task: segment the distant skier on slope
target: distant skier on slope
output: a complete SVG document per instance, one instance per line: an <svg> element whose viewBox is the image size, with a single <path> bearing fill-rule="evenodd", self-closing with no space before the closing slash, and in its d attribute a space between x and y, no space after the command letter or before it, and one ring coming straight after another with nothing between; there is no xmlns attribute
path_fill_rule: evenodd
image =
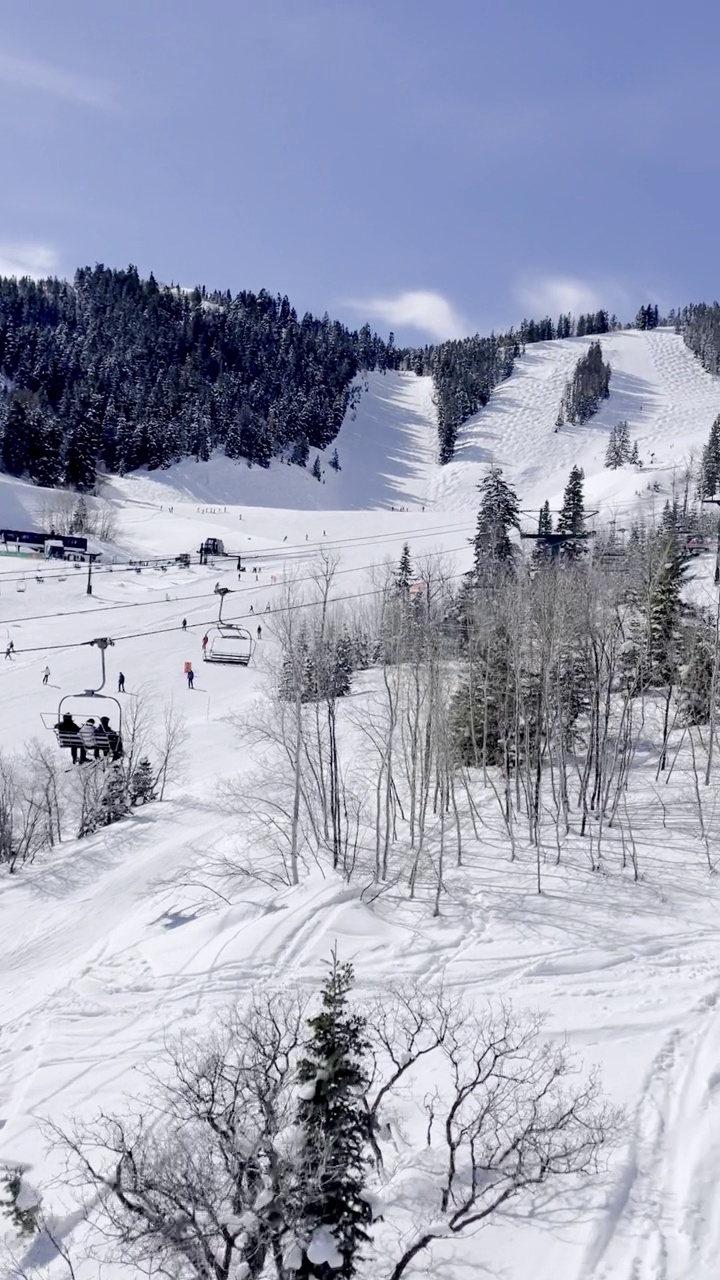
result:
<svg viewBox="0 0 720 1280"><path fill-rule="evenodd" d="M43 685L47 685L50 677L50 669L46 666L42 673L42 681Z"/></svg>
<svg viewBox="0 0 720 1280"><path fill-rule="evenodd" d="M194 688L194 673L191 667L187 672L187 679L188 689L191 690Z"/></svg>
<svg viewBox="0 0 720 1280"><path fill-rule="evenodd" d="M14 643L11 639L7 645L5 653L5 659L14 660Z"/></svg>

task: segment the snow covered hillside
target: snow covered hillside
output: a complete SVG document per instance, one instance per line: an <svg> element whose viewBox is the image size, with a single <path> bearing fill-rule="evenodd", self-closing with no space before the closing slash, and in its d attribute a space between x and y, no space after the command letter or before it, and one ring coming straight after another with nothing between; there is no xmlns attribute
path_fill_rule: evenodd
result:
<svg viewBox="0 0 720 1280"><path fill-rule="evenodd" d="M188 459L162 472L140 473L110 483L109 492L157 503L194 500L203 503L247 503L260 507L315 511L385 509L401 506L472 513L476 505L476 486L490 462L500 465L517 489L523 508L535 509L547 499L557 508L571 466L576 463L585 469L587 498L607 515L622 515L642 504L659 507L650 490L656 480L666 497L674 477L693 454L697 458L720 409L720 385L701 366L676 333L660 329L645 332L625 330L600 336L604 358L612 367L611 395L594 418L584 426L555 428L561 398L578 358L593 339L579 338L529 345L509 380L496 388L488 405L461 428L454 461L442 468L437 463L437 428L431 379L408 373L369 374L358 409L348 414L336 441L320 455L324 481L318 482L309 472L316 453L312 451L307 470L276 461L266 470L218 456L203 464ZM620 420L627 420L631 439L637 440L643 468L611 472L603 467L609 432ZM338 474L327 465L336 447L342 469Z"/></svg>
<svg viewBox="0 0 720 1280"><path fill-rule="evenodd" d="M558 507L570 467L576 463L585 469L587 498L609 514L623 514L636 507L652 482L658 480L666 494L674 476L694 453L697 459L720 408L719 380L706 373L678 335L663 329L650 331L620 331L600 336L604 360L612 366L609 400L602 402L599 413L583 426L554 428L566 380L571 379L576 361L594 338L577 338L528 346L510 379L496 388L489 404L462 428L454 461L429 477L427 495L440 509L463 508L471 502L473 490L490 462L503 467L515 486L525 508L538 508L546 498L552 507ZM638 441L643 472L605 470L605 453L611 428L626 419L631 438Z"/></svg>
<svg viewBox="0 0 720 1280"><path fill-rule="evenodd" d="M90 639L109 635L107 692L125 675L124 715L143 705L149 714L148 741L161 736L163 718L172 708L186 720L185 769L159 801L82 840L67 839L10 875L0 866L0 1166L20 1167L45 1196L59 1237L72 1252L77 1280L138 1280L139 1270L89 1259L78 1198L59 1178L63 1163L42 1125L117 1112L146 1088L140 1067L162 1068L165 1038L208 1030L231 1001L246 999L254 989L319 987L331 948L355 964L360 993L370 996L402 976L427 987L439 979L479 1010L490 996L546 1017L546 1032L578 1054L584 1072L598 1066L609 1098L627 1109L607 1179L568 1213L561 1198L542 1211L500 1216L473 1238L441 1239L409 1275L462 1280L483 1273L524 1280L717 1280L720 1245L720 887L708 868L720 845L720 796L708 792L701 834L689 763L679 752L667 785L659 780L650 731L638 740L630 801L639 878L617 870L627 858L623 825L606 834L607 865L591 870L586 844L573 837L510 857L507 833L492 795L463 820L464 856L447 866L439 914L433 915L436 843L414 899L402 874L376 892L370 875L345 879L319 857L305 859L297 887L239 874L250 834L260 853L272 843L271 821L251 827L250 808L262 755L247 728L265 717L264 697L281 654L278 618L289 583L306 592L324 552L339 559L332 596L361 604L377 590L377 564L399 560L403 544L457 576L468 568L479 481L492 461L517 485L522 507L557 506L572 463L585 467L587 497L608 515L662 506L675 473L704 443L720 407L720 382L706 374L674 333L627 331L601 337L612 370L611 397L587 426L554 430L563 386L588 338L531 346L486 408L463 428L454 462L440 470L430 381L411 374L372 375L357 411L324 458L324 483L277 461L266 471L222 458L108 480L104 494L118 511L117 564L97 566L88 596L85 567L42 566L21 557L0 554L0 697L3 750L19 751L34 738L59 755L51 730L62 697L94 686L101 660ZM261 633L249 668L202 664L201 639L217 615L216 585L229 589L223 615ZM360 767L362 739L382 696L382 678L372 668L361 673L347 702L347 769ZM0 475L0 526L39 525L39 491ZM218 536L246 567L240 576L234 562L130 568L127 559L172 558ZM68 1272L48 1240L12 1242L28 1274L58 1280ZM644 470L603 468L609 431L622 418L639 444ZM712 564L708 556L696 561L696 589L713 599ZM218 785L236 779L242 801L230 812L218 802ZM386 1193L411 1197L415 1171L407 1166ZM436 1083L429 1073L418 1096L429 1097ZM197 674L192 692L183 671L189 661ZM341 471L326 465L337 446ZM17 655L1 657L11 639Z"/></svg>

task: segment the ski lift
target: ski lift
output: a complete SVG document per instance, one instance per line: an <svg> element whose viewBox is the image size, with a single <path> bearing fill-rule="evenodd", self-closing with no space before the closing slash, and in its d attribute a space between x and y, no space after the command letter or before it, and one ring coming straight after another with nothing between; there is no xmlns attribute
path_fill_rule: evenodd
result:
<svg viewBox="0 0 720 1280"><path fill-rule="evenodd" d="M80 693L64 695L59 702L55 723L49 724L51 713L42 713L44 727L54 731L60 748L73 750L73 761L79 751L81 761L87 750L115 758L122 754L122 708L118 699L102 692L106 682L105 650L115 643L109 637L100 637L86 643L100 649L102 682L95 688L86 688ZM117 720L116 725L110 725L110 732L104 737L99 735L92 746L81 737L81 726L91 715L98 720L105 717L109 720L116 714ZM69 724L67 728L63 727L64 722Z"/></svg>
<svg viewBox="0 0 720 1280"><path fill-rule="evenodd" d="M254 643L249 631L243 627L230 623L221 623L209 633L209 640L203 651L203 661L232 664L247 666L252 658L254 650Z"/></svg>
<svg viewBox="0 0 720 1280"><path fill-rule="evenodd" d="M687 553L691 556L698 556L702 554L708 553L711 549L710 539L702 536L687 537L685 545Z"/></svg>
<svg viewBox="0 0 720 1280"><path fill-rule="evenodd" d="M16 591L23 593L26 591L26 584L24 578L17 581L16 586Z"/></svg>

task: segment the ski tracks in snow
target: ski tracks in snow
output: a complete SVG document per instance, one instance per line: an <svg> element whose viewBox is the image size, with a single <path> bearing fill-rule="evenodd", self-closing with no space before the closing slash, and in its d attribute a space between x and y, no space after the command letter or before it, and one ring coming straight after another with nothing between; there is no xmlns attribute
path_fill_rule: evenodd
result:
<svg viewBox="0 0 720 1280"><path fill-rule="evenodd" d="M649 1066L636 1107L629 1119L630 1132L624 1159L579 1276L579 1280L691 1280L717 1280L720 1247L720 986L696 1002L683 1022L667 1035Z"/></svg>

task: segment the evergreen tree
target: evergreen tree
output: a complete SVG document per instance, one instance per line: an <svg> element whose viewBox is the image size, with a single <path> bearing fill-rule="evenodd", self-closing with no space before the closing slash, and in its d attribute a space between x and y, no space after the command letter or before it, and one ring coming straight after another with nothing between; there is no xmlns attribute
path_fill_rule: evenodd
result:
<svg viewBox="0 0 720 1280"><path fill-rule="evenodd" d="M114 764L109 771L101 799L101 811L99 825L111 825L128 815L130 804L127 782L122 767Z"/></svg>
<svg viewBox="0 0 720 1280"><path fill-rule="evenodd" d="M477 519L476 532L472 542L474 553L473 575L476 583L494 582L513 571L516 550L509 535L513 529L519 530L519 503L515 491L505 480L501 469L493 465L478 487L481 497Z"/></svg>
<svg viewBox="0 0 720 1280"><path fill-rule="evenodd" d="M635 323L635 327L642 330L649 330L657 327L659 322L659 311L657 305L648 304L641 306L636 316Z"/></svg>
<svg viewBox="0 0 720 1280"><path fill-rule="evenodd" d="M344 697L350 692L354 667L354 653L352 641L347 631L343 630L340 634L334 647L333 656L333 684L335 697Z"/></svg>
<svg viewBox="0 0 720 1280"><path fill-rule="evenodd" d="M678 669L678 712L681 723L687 726L698 726L710 723L712 710L711 701L715 655L715 627L713 619L702 614L694 620L693 624L683 628L681 643L684 654Z"/></svg>
<svg viewBox="0 0 720 1280"><path fill-rule="evenodd" d="M143 804L156 799L156 782L152 767L147 757L142 757L139 762L130 779L129 790L129 797L131 805Z"/></svg>
<svg viewBox="0 0 720 1280"><path fill-rule="evenodd" d="M336 472L338 472L341 470L341 466L339 460L337 447L333 451L333 452L328 465Z"/></svg>
<svg viewBox="0 0 720 1280"><path fill-rule="evenodd" d="M351 1011L348 998L353 984L353 970L349 964L340 964L335 953L322 992L322 1010L308 1020L309 1036L298 1068L299 1096L297 1122L303 1138L297 1177L299 1206L296 1229L302 1260L295 1274L302 1280L351 1280L361 1260L361 1248L368 1239L369 1205L363 1196L368 1144L368 1121L364 1097L369 1081L365 1060L368 1049L364 1017Z"/></svg>
<svg viewBox="0 0 720 1280"><path fill-rule="evenodd" d="M709 498L720 494L720 415L718 415L712 425L708 441L703 449L701 465L701 498Z"/></svg>
<svg viewBox="0 0 720 1280"><path fill-rule="evenodd" d="M499 766L508 774L516 756L517 690L515 674L511 667L511 641L505 625L501 621L492 630L482 651L476 658L466 677L462 679L451 700L449 718L450 738L454 759L460 764L468 766Z"/></svg>
<svg viewBox="0 0 720 1280"><path fill-rule="evenodd" d="M38 1215L40 1204L37 1195L24 1183L21 1169L8 1169L0 1178L0 1184L6 1193L4 1198L0 1199L0 1208L5 1210L19 1235L28 1236L36 1234L39 1230Z"/></svg>
<svg viewBox="0 0 720 1280"><path fill-rule="evenodd" d="M585 355L579 358L571 381L567 382L561 407L568 422L582 424L589 420L597 411L601 400L609 397L609 389L611 374L611 366L603 361L601 343L597 341L591 343Z"/></svg>
<svg viewBox="0 0 720 1280"><path fill-rule="evenodd" d="M319 455L316 455L311 471L311 473L316 480L320 481L322 477L322 470Z"/></svg>
<svg viewBox="0 0 720 1280"><path fill-rule="evenodd" d="M399 563L395 579L395 583L398 594L405 599L409 598L411 584L413 580L413 570L409 544L405 543L403 546Z"/></svg>
<svg viewBox="0 0 720 1280"><path fill-rule="evenodd" d="M677 512L667 504L663 517L662 527L651 542L651 575L646 605L648 636L648 647L652 678L658 684L674 684L677 678L680 653L679 632L682 613L682 588L688 560L677 529Z"/></svg>
<svg viewBox="0 0 720 1280"><path fill-rule="evenodd" d="M605 466L612 469L616 469L622 466L625 462L630 460L630 448L629 431L627 421L621 421L612 428L605 457Z"/></svg>
<svg viewBox="0 0 720 1280"><path fill-rule="evenodd" d="M586 521L585 514L583 482L585 473L581 467L573 466L564 493L562 506L558 519L557 532L573 536L563 544L561 551L564 558L576 559L586 551L585 528Z"/></svg>
<svg viewBox="0 0 720 1280"><path fill-rule="evenodd" d="M532 558L533 563L536 567L549 562L552 558L552 551L547 542L543 541L543 535L551 534L553 530L552 516L548 499L540 509L537 530L539 536L534 544Z"/></svg>
<svg viewBox="0 0 720 1280"><path fill-rule="evenodd" d="M90 491L95 484L96 466L96 456L90 432L86 424L81 421L69 434L65 456L65 472L64 479L67 486L83 491Z"/></svg>
<svg viewBox="0 0 720 1280"><path fill-rule="evenodd" d="M551 533L553 525L552 521L552 517L548 500L546 500L541 509L539 514L538 525L538 534L542 535Z"/></svg>
<svg viewBox="0 0 720 1280"><path fill-rule="evenodd" d="M309 456L310 445L307 436L303 433L294 444L290 459L293 464L305 467Z"/></svg>
<svg viewBox="0 0 720 1280"><path fill-rule="evenodd" d="M12 476L23 476L30 467L30 455L29 410L26 396L14 395L10 399L6 412L2 440L2 469Z"/></svg>
<svg viewBox="0 0 720 1280"><path fill-rule="evenodd" d="M629 463L637 468L641 468L642 464L639 454L638 442L635 440L632 445L628 458Z"/></svg>

